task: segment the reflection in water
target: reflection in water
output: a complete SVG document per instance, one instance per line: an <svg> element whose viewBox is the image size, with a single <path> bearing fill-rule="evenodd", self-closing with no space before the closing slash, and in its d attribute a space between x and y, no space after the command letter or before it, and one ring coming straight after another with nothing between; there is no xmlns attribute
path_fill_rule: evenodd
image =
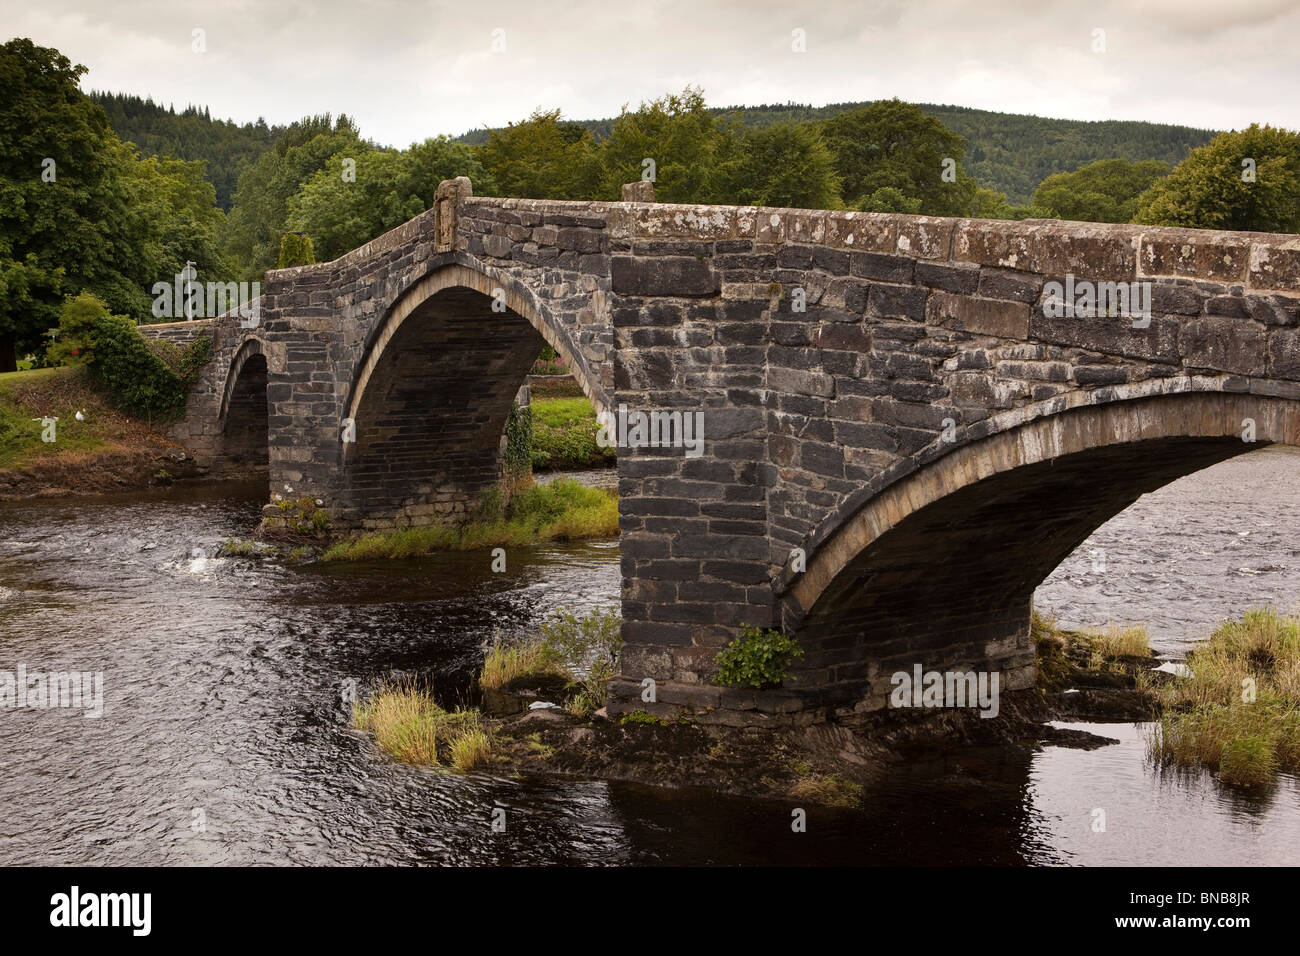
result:
<svg viewBox="0 0 1300 956"><path fill-rule="evenodd" d="M108 498L0 505L0 670L104 670L105 716L87 721L79 711L0 710L0 863L389 863L819 863L924 864L1297 862L1300 816L1295 779L1286 778L1272 793L1243 802L1207 778L1162 778L1143 765L1140 731L1125 725L1091 729L1125 742L1098 751L975 749L903 767L854 810L810 809L808 833L790 832L790 803L589 781L448 774L390 763L348 725L343 689L399 671L430 677L445 696L463 693L491 635L527 629L552 607L612 605L620 592L616 542L559 545L511 551L506 575L492 573L487 552L391 563L293 568L211 557L225 537L247 535L256 522L263 488L221 486ZM1075 625L1136 618L1152 622L1168 651L1185 647L1183 621L1195 632L1257 600L1280 600L1300 594L1296 552L1300 471L1285 453L1267 451L1213 469L1229 480L1197 475L1147 498L1105 527L1045 584L1038 599ZM1092 576L1088 548L1107 549L1107 574ZM492 807L507 809L506 833L490 831ZM1105 834L1090 831L1096 806L1108 813Z"/></svg>

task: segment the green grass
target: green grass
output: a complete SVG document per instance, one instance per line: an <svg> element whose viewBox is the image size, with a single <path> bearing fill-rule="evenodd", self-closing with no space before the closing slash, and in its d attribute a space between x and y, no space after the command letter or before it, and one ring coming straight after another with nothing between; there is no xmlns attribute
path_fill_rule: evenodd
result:
<svg viewBox="0 0 1300 956"><path fill-rule="evenodd" d="M1300 619L1267 608L1246 611L1242 618L1221 623L1206 643L1187 655L1188 676L1153 689L1165 710L1147 745L1154 760L1184 768L1203 767L1216 770L1224 783L1247 786L1266 784L1277 771L1300 772Z"/></svg>
<svg viewBox="0 0 1300 956"><path fill-rule="evenodd" d="M565 682L565 707L573 716L586 717L604 705L606 681L616 673L622 644L620 612L614 607L593 609L580 615L563 606L543 620L538 638L509 644L494 644L487 652L479 679L479 686L490 689L508 688L523 678L557 678Z"/></svg>
<svg viewBox="0 0 1300 956"><path fill-rule="evenodd" d="M861 803L863 789L861 785L846 779L838 774L833 773L828 775L807 777L796 781L789 791L792 797L824 805L840 807L855 807Z"/></svg>
<svg viewBox="0 0 1300 956"><path fill-rule="evenodd" d="M572 469L598 467L612 465L616 459L616 451L613 447L601 448L595 440L599 427L594 409L585 397L557 397L553 398L537 398L532 401L532 462L535 469Z"/></svg>
<svg viewBox="0 0 1300 956"><path fill-rule="evenodd" d="M647 712L641 711L634 711L623 715L620 719L620 724L623 725L639 724L643 725L666 726L667 722Z"/></svg>
<svg viewBox="0 0 1300 956"><path fill-rule="evenodd" d="M503 546L524 546L547 540L566 540L616 536L618 532L617 494L612 491L584 486L571 479L559 479L544 485L526 485L516 490L508 505L501 506L495 502L480 508L477 516L460 525L425 527L370 534L337 542L325 550L322 561L358 561L413 557L439 551L461 551Z"/></svg>
<svg viewBox="0 0 1300 956"><path fill-rule="evenodd" d="M1114 626L1104 631L1092 635L1094 652L1103 657L1150 657L1152 653L1149 634L1143 626L1134 626L1122 627Z"/></svg>
<svg viewBox="0 0 1300 956"><path fill-rule="evenodd" d="M218 550L218 555L222 557L251 557L257 553L257 546L255 541L247 539L227 538Z"/></svg>
<svg viewBox="0 0 1300 956"><path fill-rule="evenodd" d="M38 463L56 456L104 450L130 437L131 430L140 426L110 407L100 390L95 387L85 369L49 368L0 374L0 468L18 468ZM37 419L57 417L54 443L42 442L43 423ZM81 422L74 420L77 411L84 411L86 420Z"/></svg>
<svg viewBox="0 0 1300 956"><path fill-rule="evenodd" d="M411 682L400 682L380 686L367 702L353 705L353 727L373 735L382 750L401 762L434 765L448 763L457 770L466 771L489 762L492 752L492 739L478 712L470 710L446 711L435 702L429 692Z"/></svg>
<svg viewBox="0 0 1300 956"><path fill-rule="evenodd" d="M547 659L546 650L539 644L531 643L509 644L494 644L485 655L484 665L479 677L479 685L486 688L501 689L522 677L542 674L567 677L560 669Z"/></svg>

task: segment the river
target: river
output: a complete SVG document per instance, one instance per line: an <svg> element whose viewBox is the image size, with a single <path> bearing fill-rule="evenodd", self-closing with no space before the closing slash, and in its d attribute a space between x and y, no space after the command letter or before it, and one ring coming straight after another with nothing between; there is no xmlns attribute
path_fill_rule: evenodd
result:
<svg viewBox="0 0 1300 956"><path fill-rule="evenodd" d="M392 763L349 725L345 694L397 671L430 678L452 695L468 685L490 637L526 629L551 607L614 605L619 593L617 546L612 540L510 551L506 574L493 574L487 552L378 564L296 567L212 557L225 538L249 536L258 519L263 486L208 485L141 494L0 504L0 671L103 671L105 707L97 720L72 710L0 709L0 864L1226 864L1300 863L1300 783L1288 775L1266 793L1246 795L1220 786L1207 774L1162 774L1145 763L1142 726L1073 724L1119 741L1091 752L1048 746L1033 752L981 748L908 766L866 793L863 809L812 809L806 833L791 833L788 802L545 777L462 776ZM1102 528L1042 584L1035 602L1070 627L1145 622L1162 654L1178 659L1219 620L1262 602L1293 610L1300 595L1300 451L1266 448L1181 480L1145 498ZM504 833L490 827L497 806L506 810Z"/></svg>

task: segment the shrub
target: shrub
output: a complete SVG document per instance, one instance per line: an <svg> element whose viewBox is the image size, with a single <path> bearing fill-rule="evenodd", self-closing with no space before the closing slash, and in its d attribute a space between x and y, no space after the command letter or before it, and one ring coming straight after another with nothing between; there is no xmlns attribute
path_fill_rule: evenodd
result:
<svg viewBox="0 0 1300 956"><path fill-rule="evenodd" d="M202 369L210 360L213 341L209 336L199 336L187 347L181 351L180 360L177 372L184 387L188 390L197 381Z"/></svg>
<svg viewBox="0 0 1300 956"><path fill-rule="evenodd" d="M740 638L734 640L715 657L718 668L714 677L715 683L733 688L767 689L779 686L785 678L790 663L804 652L798 642L776 630L744 627Z"/></svg>
<svg viewBox="0 0 1300 956"><path fill-rule="evenodd" d="M179 376L168 367L149 346L132 321L126 317L106 315L95 321L90 336L93 353L91 367L95 375L106 385L116 405L129 414L140 416L166 416L178 412L184 406L185 390Z"/></svg>
<svg viewBox="0 0 1300 956"><path fill-rule="evenodd" d="M179 412L184 406L187 392L210 357L211 339L202 335L184 350L165 340L143 336L130 318L110 314L103 301L87 292L66 300L60 315L60 335L47 351L48 360L88 366L93 376L106 387L114 405L126 413L141 417L165 417Z"/></svg>
<svg viewBox="0 0 1300 956"><path fill-rule="evenodd" d="M504 459L504 467L506 475L513 479L521 478L531 473L532 461L532 417L530 408L513 405L506 424L505 432L507 443Z"/></svg>
<svg viewBox="0 0 1300 956"><path fill-rule="evenodd" d="M300 232L287 232L282 236L277 266L281 269L298 266L316 264L312 240L308 234Z"/></svg>
<svg viewBox="0 0 1300 956"><path fill-rule="evenodd" d="M68 365L74 366L88 364L92 357L91 335L94 324L109 314L108 307L102 300L90 293L83 292L79 295L66 299L60 311L59 323L56 337L46 349L46 363L51 366Z"/></svg>
<svg viewBox="0 0 1300 956"><path fill-rule="evenodd" d="M606 681L616 673L622 644L620 612L615 608L593 610L579 617L568 607L558 610L542 623L540 644L543 660L567 674L578 687L578 696L591 700L603 700Z"/></svg>

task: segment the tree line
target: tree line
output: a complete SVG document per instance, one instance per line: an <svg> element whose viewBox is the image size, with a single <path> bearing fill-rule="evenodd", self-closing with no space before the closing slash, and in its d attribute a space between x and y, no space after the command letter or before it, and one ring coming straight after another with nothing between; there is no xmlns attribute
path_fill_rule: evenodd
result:
<svg viewBox="0 0 1300 956"><path fill-rule="evenodd" d="M441 180L468 175L478 194L532 198L617 200L623 183L651 177L659 202L736 204L1000 218L1036 217L1300 232L1300 134L1267 126L1220 134L1186 154L1175 166L1161 159L1108 158L1041 179L1028 202L1017 203L971 174L968 140L921 106L892 99L814 115L761 107L752 123L708 106L701 91L691 88L622 110L601 132L544 109L472 142L436 136L399 151L366 140L349 116L313 115L286 126L217 124L193 106L178 114L137 98L80 92L82 73L57 51L17 38L0 48L0 273L0 372L13 368L15 356L39 351L66 297L89 291L119 315L150 317L150 288L193 262L201 280L256 280L276 265L335 258L430 208ZM212 180L214 166L228 189L232 164L238 164L226 209ZM125 139L109 113L145 143ZM281 258L286 235L298 251Z"/></svg>

